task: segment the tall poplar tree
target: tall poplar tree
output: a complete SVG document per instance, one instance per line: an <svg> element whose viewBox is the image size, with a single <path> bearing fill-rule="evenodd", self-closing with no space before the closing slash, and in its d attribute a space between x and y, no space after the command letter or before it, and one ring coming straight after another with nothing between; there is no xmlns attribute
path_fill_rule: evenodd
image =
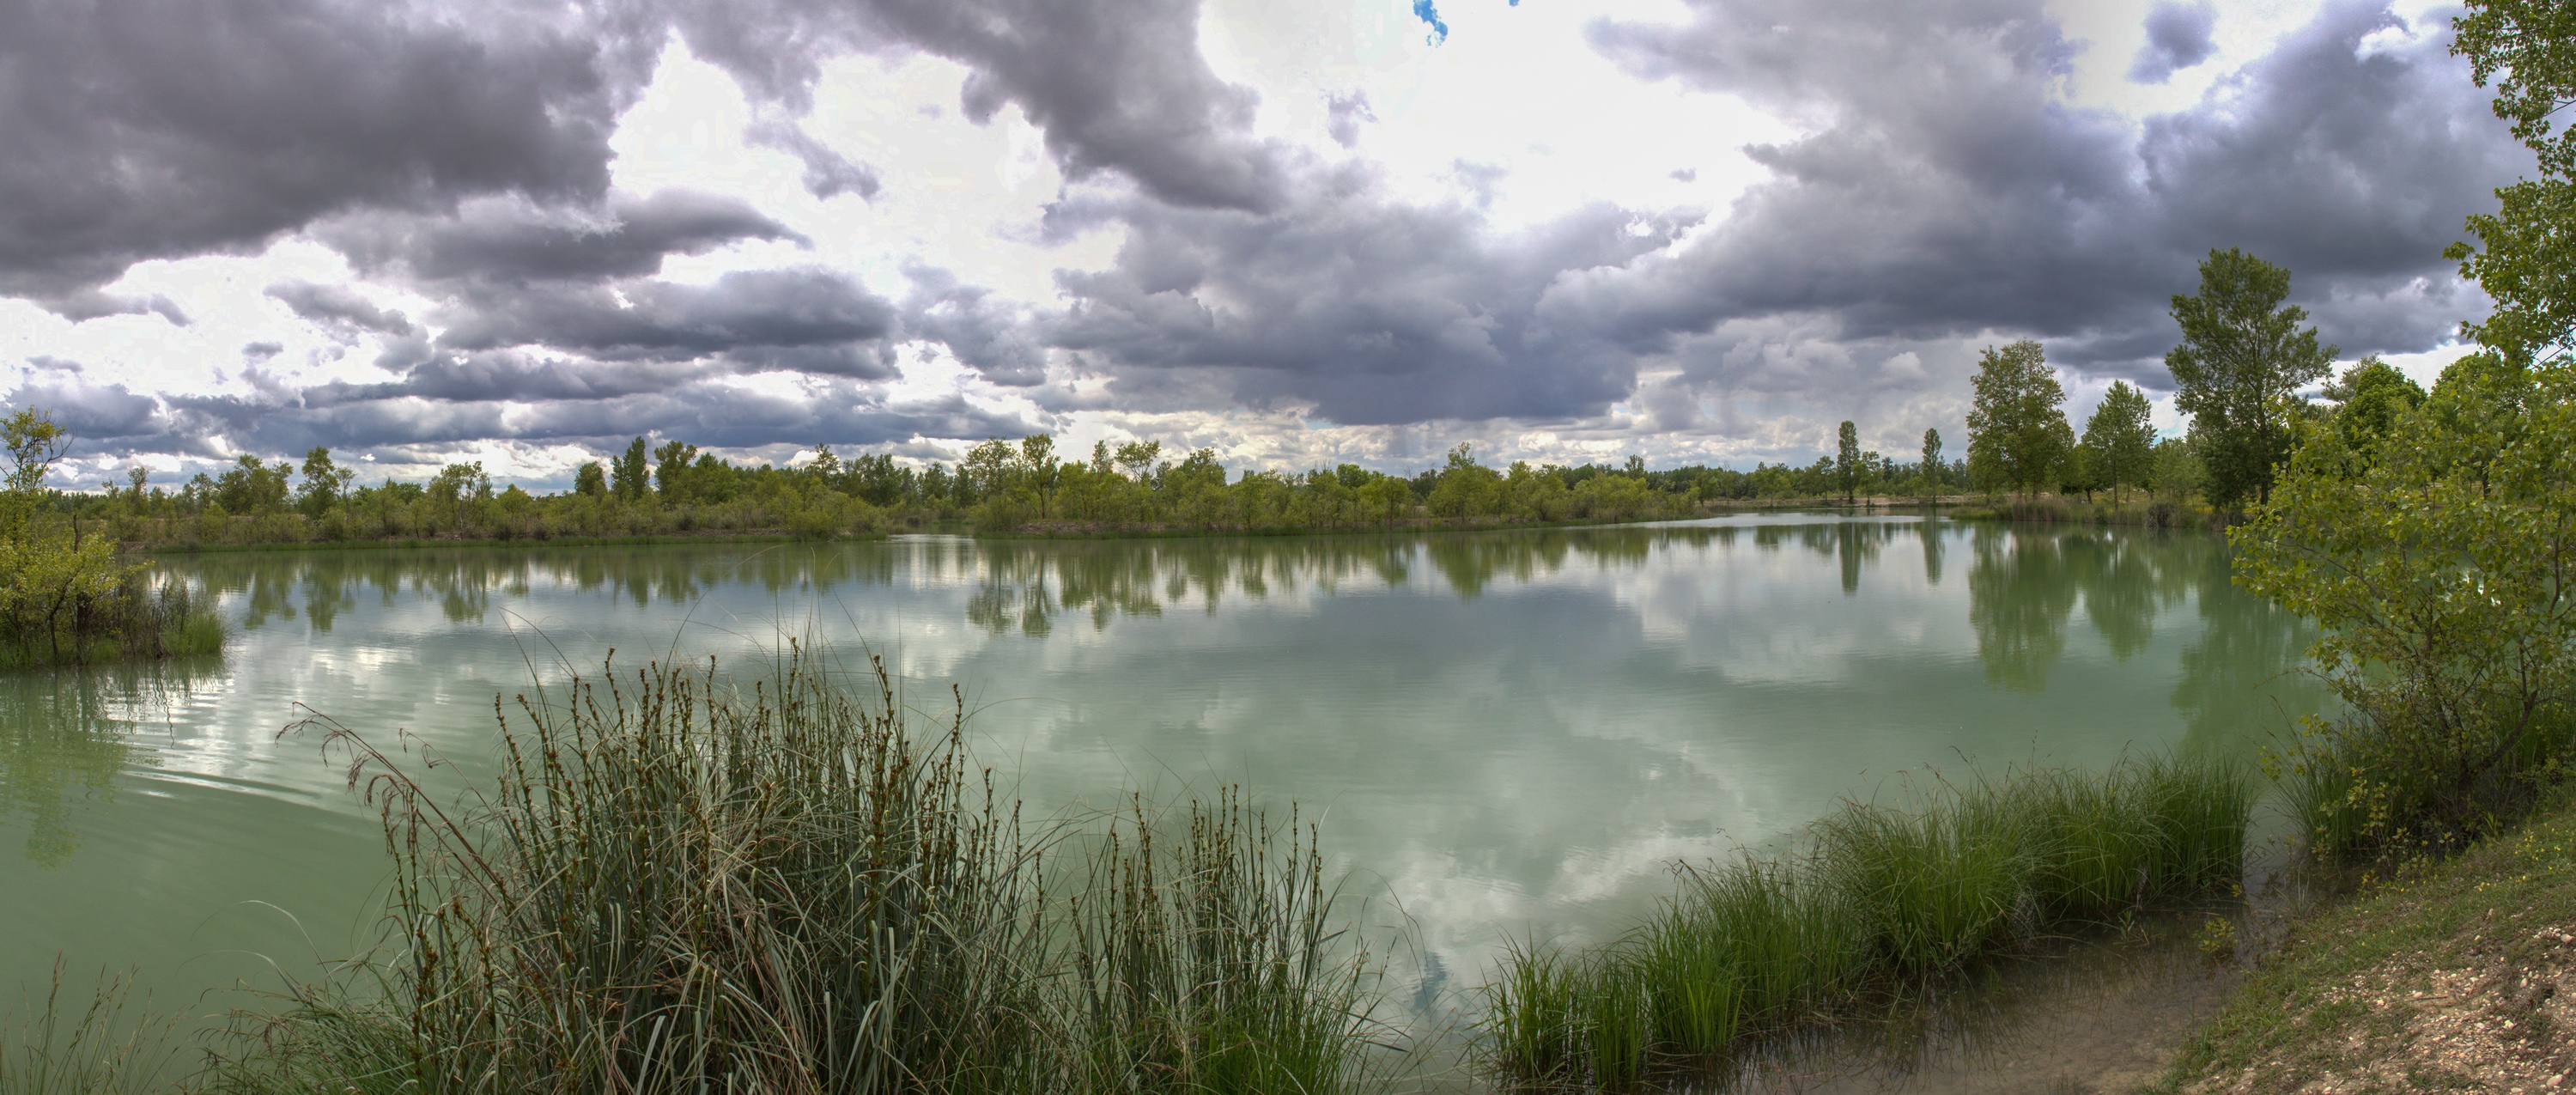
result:
<svg viewBox="0 0 2576 1095"><path fill-rule="evenodd" d="M2023 339L2000 349L1988 347L1981 356L1972 408L1968 416L1970 464L1983 477L2032 494L2051 483L2073 451L2075 438L2062 410L2065 394L2053 368L2047 365L2041 343Z"/></svg>
<svg viewBox="0 0 2576 1095"><path fill-rule="evenodd" d="M1928 495L1935 497L1940 495L1942 440L1936 428L1927 428L1923 437L1921 453L1921 467Z"/></svg>
<svg viewBox="0 0 2576 1095"><path fill-rule="evenodd" d="M2112 490L2115 504L2120 500L2122 487L2144 482L2158 434L2150 419L2150 403L2140 390L2116 380L2087 421L2081 444L2100 485Z"/></svg>
<svg viewBox="0 0 2576 1095"><path fill-rule="evenodd" d="M2177 383L2177 407L2192 416L2191 430L2205 467L2207 496L2213 506L2226 510L2267 499L2277 466L2288 458L2294 440L2289 421L2298 387L2324 377L2339 348L2320 343L2316 328L2300 326L2308 316L2301 307L2282 305L2289 292L2290 271L2233 248L2212 253L2200 264L2201 284L2198 295L2174 295L2171 314L2181 328L2182 342L2164 358Z"/></svg>
<svg viewBox="0 0 2576 1095"><path fill-rule="evenodd" d="M650 469L646 439L640 436L634 438L623 454L612 460L612 490L620 498L630 502L642 501L649 489Z"/></svg>
<svg viewBox="0 0 2576 1095"><path fill-rule="evenodd" d="M1848 419L1839 424L1837 436L1836 474L1848 504L1856 501L1856 491L1862 468L1862 451L1858 443L1855 424Z"/></svg>

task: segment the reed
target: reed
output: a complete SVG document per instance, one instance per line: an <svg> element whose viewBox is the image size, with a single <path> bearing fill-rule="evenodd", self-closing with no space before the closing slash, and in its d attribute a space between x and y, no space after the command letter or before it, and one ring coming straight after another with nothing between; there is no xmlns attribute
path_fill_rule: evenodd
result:
<svg viewBox="0 0 2576 1095"><path fill-rule="evenodd" d="M246 1022L212 1072L229 1090L955 1092L1344 1091L1366 1083L1373 964L1339 922L1312 829L1274 823L1230 792L1162 818L1137 806L1104 826L1027 826L965 753L962 702L935 730L919 731L879 662L869 692L852 692L801 650L747 690L731 687L709 666L613 672L499 710L504 760L497 783L452 808L388 755L343 727L321 723L328 745L350 759L351 782L381 806L396 878L388 906L398 957L300 991L284 1012Z"/></svg>
<svg viewBox="0 0 2576 1095"><path fill-rule="evenodd" d="M1739 852L1733 859L1681 871L1679 891L1628 934L1603 946L1573 951L1530 944L1512 947L1488 992L1483 1044L1488 1067L1510 1083L1618 1089L1652 1074L1722 1061L1747 1038L1843 1012L1876 992L1953 975L2065 925L2107 921L2148 903L2189 899L2222 890L2238 880L2255 787L2243 769L2211 761L2132 760L2100 773L2036 768L1960 785L1912 785L1893 803L1849 802L1814 825L1800 849L1778 857Z"/></svg>

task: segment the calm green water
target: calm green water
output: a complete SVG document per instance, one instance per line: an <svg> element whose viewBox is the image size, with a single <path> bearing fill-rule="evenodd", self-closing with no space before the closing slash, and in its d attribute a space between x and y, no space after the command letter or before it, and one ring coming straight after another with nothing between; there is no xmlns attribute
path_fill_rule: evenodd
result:
<svg viewBox="0 0 2576 1095"><path fill-rule="evenodd" d="M223 555L169 565L217 590L240 638L221 660L141 671L0 675L0 998L64 958L77 978L132 965L166 1005L235 983L264 988L374 937L373 900L388 875L374 816L309 737L279 735L308 710L475 769L493 742L494 697L618 657L751 656L792 635L883 654L922 702L965 688L978 752L1042 808L1242 782L1256 798L1322 812L1325 845L1413 922L1430 982L1474 983L1507 937L1605 934L1665 885L1671 863L1777 837L1901 771L2032 760L2095 765L2134 749L2243 750L2320 701L2290 668L2308 640L2299 622L2228 586L2224 545L2207 536L1769 516L1660 527L1427 536L1045 543L913 538L871 544Z"/></svg>

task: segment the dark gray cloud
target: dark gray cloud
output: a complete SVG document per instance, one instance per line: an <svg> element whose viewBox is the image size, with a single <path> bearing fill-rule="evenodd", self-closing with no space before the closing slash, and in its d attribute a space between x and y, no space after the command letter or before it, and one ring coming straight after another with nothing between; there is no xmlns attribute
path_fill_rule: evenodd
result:
<svg viewBox="0 0 2576 1095"><path fill-rule="evenodd" d="M895 333L896 309L842 273L821 269L730 271L706 286L661 282L631 282L613 286L546 287L477 297L436 340L440 348L465 352L522 347L544 347L597 358L675 361L775 351L849 347L880 343ZM879 378L892 375L890 367L867 374Z"/></svg>
<svg viewBox="0 0 2576 1095"><path fill-rule="evenodd" d="M751 390L708 376L590 398L541 399L520 403L374 391L346 398L279 401L235 396L166 398L160 432L181 452L227 460L233 451L299 453L319 444L350 457L495 439L551 444L576 443L606 451L637 435L683 438L700 445L751 449L785 443L881 448L923 437L1019 436L1046 428L1044 423L985 409L955 396L919 402L892 402L855 380L823 379L801 396Z"/></svg>
<svg viewBox="0 0 2576 1095"><path fill-rule="evenodd" d="M666 189L647 196L613 194L598 215L504 199L479 201L447 216L368 215L346 218L318 228L317 235L365 271L399 273L424 282L470 279L487 282L590 281L657 274L667 255L699 253L744 240L809 241L738 198Z"/></svg>
<svg viewBox="0 0 2576 1095"><path fill-rule="evenodd" d="M162 294L138 295L111 294L94 289L78 289L36 298L46 308L75 323L115 315L158 315L175 326L186 327L192 322L174 301Z"/></svg>
<svg viewBox="0 0 2576 1095"><path fill-rule="evenodd" d="M1522 235L1496 238L1481 213L1462 205L1418 206L1388 200L1357 170L1317 170L1292 202L1270 215L1136 203L1119 211L1130 232L1111 269L1057 275L1071 308L1046 324L1051 343L1119 365L1112 388L1140 402L1223 400L1222 406L1310 406L1322 417L1345 425L1408 422L1429 418L1554 417L1593 413L1625 395L1633 382L1634 361L1539 321L1535 309L1553 281L1567 271L1618 265L1668 244L1682 225L1596 205Z"/></svg>
<svg viewBox="0 0 2576 1095"><path fill-rule="evenodd" d="M329 383L303 389L296 400L309 409L327 409L381 400L413 399L455 403L520 403L605 400L663 391L707 377L707 367L691 363L629 362L598 362L543 357L516 352L439 355L410 369L401 381L375 384Z"/></svg>
<svg viewBox="0 0 2576 1095"><path fill-rule="evenodd" d="M1253 93L1220 80L1197 50L1198 0L763 0L419 9L325 0L104 0L90 6L0 4L0 287L73 317L182 312L170 301L99 289L137 259L246 249L299 229L341 251L363 275L429 300L406 316L344 287L284 282L268 294L344 342L378 337L384 382L295 389L253 368L256 395L157 399L38 370L99 423L154 423L189 448L429 445L477 438L610 439L650 430L728 446L977 436L1029 427L964 405L892 408L871 384L896 374L895 347L920 338L1052 409L1301 409L1349 425L1508 417L1567 426L1621 405L1652 429L1719 427L1873 386L1904 396L1955 374L1962 338L2045 336L2057 361L2161 385L2166 303L2209 247L2242 246L2290 266L2327 336L2354 351L2424 349L2476 304L2437 253L2525 162L2439 40L2362 47L2397 21L2380 5L2339 0L2190 110L2142 121L2067 105L2065 83L2080 52L2036 0L1692 0L1681 24L1596 23L1591 43L1637 76L1743 98L1800 126L1800 138L1749 151L1772 175L1717 215L1587 207L1523 231L1499 231L1487 210L1503 169L1457 164L1464 201L1401 200L1363 166L1307 155L1255 135ZM665 257L803 237L741 200L689 192L610 193L607 135L673 29L758 99L750 140L797 155L816 196L904 188L802 130L821 63L837 54L930 51L967 68L959 105L979 121L1016 104L1071 180L1114 173L1135 185L1074 190L1046 215L1050 239L1111 226L1125 242L1107 269L1059 271L1060 311L1007 300L946 270L915 266L899 303L830 270L745 270L702 285L659 280ZM2152 15L2140 79L2208 60L2210 9L2167 5ZM1355 95L1327 101L1327 135L1354 148L1369 105ZM1080 395L1046 382L1050 365L1110 382Z"/></svg>
<svg viewBox="0 0 2576 1095"><path fill-rule="evenodd" d="M775 148L797 157L804 166L801 182L809 194L819 199L828 199L843 193L854 193L864 199L873 198L881 188L881 182L874 168L848 159L791 121L769 119L754 123L745 130L745 140L757 146Z"/></svg>
<svg viewBox="0 0 2576 1095"><path fill-rule="evenodd" d="M949 58L972 69L959 94L962 109L980 123L1012 103L1045 133L1047 147L1069 179L1111 171L1132 179L1158 200L1190 207L1263 209L1278 197L1284 181L1279 149L1250 134L1257 95L1218 78L1197 49L1199 0L746 0L738 4L675 4L674 18L694 52L725 67L748 86L794 108L804 106L823 59L853 49L915 48Z"/></svg>
<svg viewBox="0 0 2576 1095"><path fill-rule="evenodd" d="M2313 301L2369 283L2382 291L2451 273L2438 251L2522 160L2440 39L2364 54L2363 38L2399 22L2381 6L2339 1L2221 86L2202 107L2131 126L2115 116L2066 107L2055 92L2075 52L2036 0L1987 0L1890 7L1860 0L1705 0L1681 26L1597 23L1595 45L1637 73L1749 98L1822 124L1802 140L1750 150L1775 176L1748 191L1721 225L1682 250L1570 280L1549 300L1546 316L1647 354L1670 348L1675 337L1746 317L1808 315L1830 322L1836 339L1917 338L2025 331L2062 342L2060 359L2161 386L2168 382L2152 358L2170 338L2165 299L2194 285L2193 264L2211 247L2242 246L2295 270L2299 292ZM2425 349L2448 334L2457 314L2438 322L2326 334L2356 351Z"/></svg>
<svg viewBox="0 0 2576 1095"><path fill-rule="evenodd" d="M54 303L114 279L135 260L250 248L322 216L358 208L442 209L468 194L519 193L538 201L595 200L607 187L608 134L659 41L617 36L598 24L554 26L507 6L441 17L400 4L333 0L105 0L95 3L0 3L0 167L0 292Z"/></svg>
<svg viewBox="0 0 2576 1095"><path fill-rule="evenodd" d="M1044 351L1029 323L1028 310L996 298L986 289L964 283L948 270L916 265L905 271L913 286L904 303L904 327L909 337L940 342L961 362L998 385L1025 387L1044 381Z"/></svg>
<svg viewBox="0 0 2576 1095"><path fill-rule="evenodd" d="M2174 73L2197 66L2215 52L2214 38L2215 10L2206 3L2185 5L2166 1L2151 10L2145 21L2147 40L2134 60L2127 75L2134 82L2159 84L2167 82Z"/></svg>
<svg viewBox="0 0 2576 1095"><path fill-rule="evenodd" d="M151 396L133 392L123 383L102 385L86 380L78 364L40 357L31 361L35 367L7 397L8 406L40 408L72 435L74 453L97 450L109 443L161 433L167 426L158 401Z"/></svg>
<svg viewBox="0 0 2576 1095"><path fill-rule="evenodd" d="M365 331L397 336L411 336L416 329L402 312L380 308L361 294L346 286L325 285L302 281L288 281L269 286L264 294L285 303L297 316L324 326L344 335L358 331Z"/></svg>

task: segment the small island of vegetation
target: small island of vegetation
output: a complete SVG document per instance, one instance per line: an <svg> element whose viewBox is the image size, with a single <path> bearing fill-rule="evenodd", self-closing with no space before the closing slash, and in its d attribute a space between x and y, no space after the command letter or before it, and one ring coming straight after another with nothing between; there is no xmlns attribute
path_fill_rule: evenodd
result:
<svg viewBox="0 0 2576 1095"><path fill-rule="evenodd" d="M105 529L61 505L61 496L45 487L46 476L64 453L64 430L38 411L21 410L0 421L0 447L9 463L5 480L0 480L0 667L87 664L215 652L223 643L222 625L182 582L156 581L148 566L128 559Z"/></svg>

